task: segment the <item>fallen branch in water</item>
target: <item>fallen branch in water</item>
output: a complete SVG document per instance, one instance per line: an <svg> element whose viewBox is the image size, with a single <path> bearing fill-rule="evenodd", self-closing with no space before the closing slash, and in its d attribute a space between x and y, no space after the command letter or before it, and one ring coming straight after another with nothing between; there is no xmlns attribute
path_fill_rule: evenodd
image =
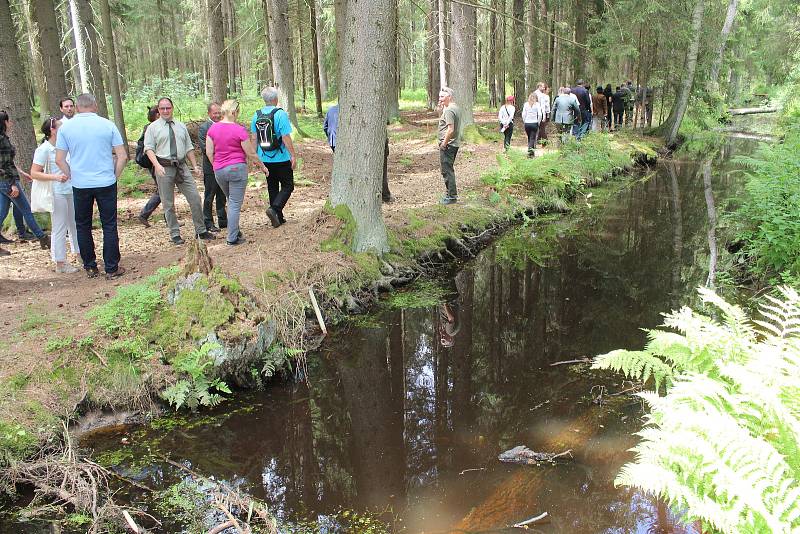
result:
<svg viewBox="0 0 800 534"><path fill-rule="evenodd" d="M547 517L549 513L545 512L544 513L513 525L513 528L528 528L525 526L539 521Z"/></svg>
<svg viewBox="0 0 800 534"><path fill-rule="evenodd" d="M555 366L571 364L586 363L591 363L591 360L588 358L584 358L580 359L577 359L561 361L555 362L550 364L550 366Z"/></svg>
<svg viewBox="0 0 800 534"><path fill-rule="evenodd" d="M459 474L459 475L463 475L468 472L484 471L487 468L471 468L473 469L468 469L462 470Z"/></svg>
<svg viewBox="0 0 800 534"><path fill-rule="evenodd" d="M227 529L235 526L235 522L229 520L209 530L207 534L219 534Z"/></svg>

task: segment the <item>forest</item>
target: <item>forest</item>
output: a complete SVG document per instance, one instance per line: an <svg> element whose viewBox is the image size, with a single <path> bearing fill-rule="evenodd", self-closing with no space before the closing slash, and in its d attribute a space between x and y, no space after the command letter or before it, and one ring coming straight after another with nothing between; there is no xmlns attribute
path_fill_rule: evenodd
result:
<svg viewBox="0 0 800 534"><path fill-rule="evenodd" d="M655 532L681 534L794 533L800 527L800 3L781 0L0 0L0 190L0 309L6 310L0 342L0 532L46 533L512 532L524 529L549 533ZM72 229L64 229L62 208L31 209L45 180L56 200L75 155L66 148L76 135L67 101L110 121L122 138L95 156L114 167L113 199L81 204L73 172ZM222 173L218 123L238 123L241 179ZM56 167L40 165L40 148L50 142ZM19 196L31 200L29 220L18 213ZM276 142L259 134L266 113Z"/></svg>

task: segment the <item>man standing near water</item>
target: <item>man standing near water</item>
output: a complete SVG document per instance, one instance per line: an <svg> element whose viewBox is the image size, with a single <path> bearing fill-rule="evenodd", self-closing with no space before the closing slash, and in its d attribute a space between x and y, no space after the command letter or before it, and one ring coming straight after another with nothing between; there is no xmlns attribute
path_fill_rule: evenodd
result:
<svg viewBox="0 0 800 534"><path fill-rule="evenodd" d="M459 149L463 128L463 123L460 110L455 102L453 90L448 87L442 87L439 93L439 107L443 110L438 125L438 141L440 153L440 165L447 192L440 202L446 205L457 203L457 191L454 164L457 153Z"/></svg>

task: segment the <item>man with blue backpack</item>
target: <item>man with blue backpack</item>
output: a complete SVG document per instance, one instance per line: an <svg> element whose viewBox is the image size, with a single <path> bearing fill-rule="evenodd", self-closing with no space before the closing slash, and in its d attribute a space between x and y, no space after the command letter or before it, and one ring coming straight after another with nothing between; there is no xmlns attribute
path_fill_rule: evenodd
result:
<svg viewBox="0 0 800 534"><path fill-rule="evenodd" d="M255 138L255 144L258 155L268 169L267 184L270 205L265 212L273 227L277 228L286 222L283 211L294 188L293 174L296 164L295 152L291 137L292 127L287 113L278 106L278 90L273 87L267 87L260 93L266 105L256 112L251 123L251 131Z"/></svg>

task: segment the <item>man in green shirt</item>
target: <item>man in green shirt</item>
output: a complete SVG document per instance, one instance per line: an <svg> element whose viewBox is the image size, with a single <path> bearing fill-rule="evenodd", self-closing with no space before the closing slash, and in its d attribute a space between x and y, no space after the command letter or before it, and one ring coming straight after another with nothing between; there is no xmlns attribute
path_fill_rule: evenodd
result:
<svg viewBox="0 0 800 534"><path fill-rule="evenodd" d="M441 171L447 192L440 202L445 205L457 203L457 191L454 167L455 159L460 146L463 128L463 123L460 110L455 102L453 90L448 87L442 87L439 93L439 107L443 109L438 126L438 143L440 151L440 161Z"/></svg>

